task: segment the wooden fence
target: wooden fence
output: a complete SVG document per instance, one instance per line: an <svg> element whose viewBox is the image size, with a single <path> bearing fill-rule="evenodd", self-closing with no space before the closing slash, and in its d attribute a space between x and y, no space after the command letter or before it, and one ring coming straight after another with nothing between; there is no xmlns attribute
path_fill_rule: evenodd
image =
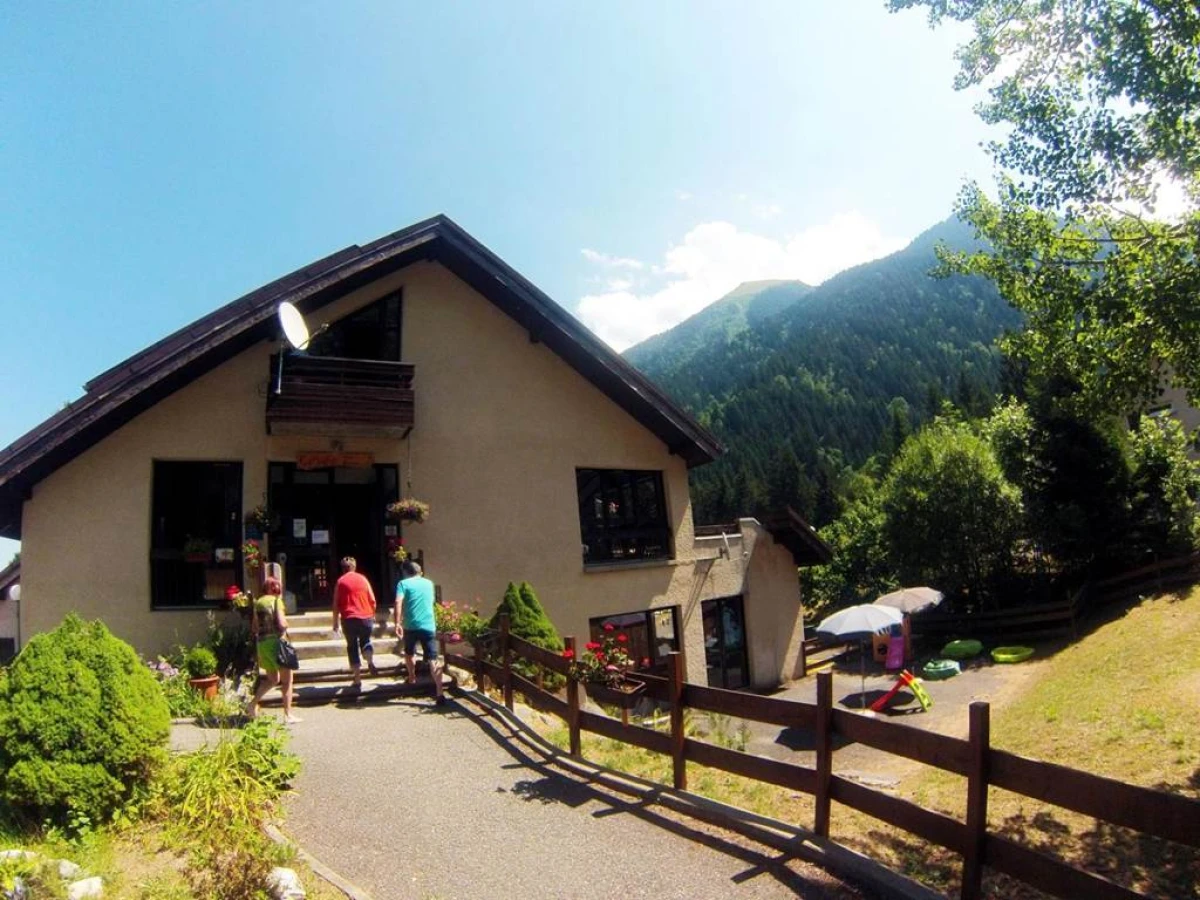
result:
<svg viewBox="0 0 1200 900"><path fill-rule="evenodd" d="M1028 605L996 611L985 611L969 615L927 612L912 618L914 635L941 638L969 636L1009 639L1032 639L1077 636L1079 621L1093 609L1111 603L1132 599L1140 594L1163 591L1190 585L1200 581L1200 553L1155 562L1109 578L1087 584L1065 601Z"/></svg>
<svg viewBox="0 0 1200 900"><path fill-rule="evenodd" d="M1182 557L1160 561L1096 582L1092 586L1099 602L1107 603L1125 600L1146 592L1160 592L1193 584L1200 580L1200 553L1195 553Z"/></svg>
<svg viewBox="0 0 1200 900"><path fill-rule="evenodd" d="M1032 604L1001 610L964 614L924 612L911 618L914 636L945 638L970 636L1006 639L1039 639L1068 636L1074 638L1077 634L1078 621L1087 604L1088 593L1086 589L1076 592L1069 600L1052 603Z"/></svg>
<svg viewBox="0 0 1200 900"><path fill-rule="evenodd" d="M565 719L569 732L569 753L581 758L581 732L586 731L672 757L674 787L686 790L688 761L814 796L815 800L814 833L828 839L833 800L957 853L963 858L961 898L979 898L984 866L1058 897L1128 900L1142 896L1102 876L1072 866L990 831L987 824L988 788L996 787L1159 838L1200 848L1200 802L1055 765L1024 758L989 746L989 704L976 701L969 706L969 738L954 738L833 708L832 674L819 673L816 705L685 683L682 655L670 654L670 677L637 676L646 684L643 695L665 704L669 710L670 732L659 732L582 709L579 684L568 678L565 701L513 670L515 657L566 676L568 660L509 634L503 620L493 663L476 647L473 658L446 652L446 662L474 672L480 691L489 679L502 690L504 705L511 710L518 690L532 707ZM966 812L964 822L833 774L835 738L855 742L966 777ZM787 727L812 728L815 734L816 765L808 767L724 748L688 737L683 729L685 708ZM568 636L566 646L574 651L576 641Z"/></svg>

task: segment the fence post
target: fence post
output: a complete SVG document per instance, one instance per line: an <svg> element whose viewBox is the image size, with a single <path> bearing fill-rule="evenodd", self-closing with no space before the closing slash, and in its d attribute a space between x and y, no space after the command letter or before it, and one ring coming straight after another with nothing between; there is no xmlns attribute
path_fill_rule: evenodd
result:
<svg viewBox="0 0 1200 900"><path fill-rule="evenodd" d="M513 709L513 694L510 635L510 622L507 614L502 614L500 619L501 647L504 678L503 691L503 703L511 713Z"/></svg>
<svg viewBox="0 0 1200 900"><path fill-rule="evenodd" d="M686 768L683 694L684 680L684 661L681 653L673 652L668 655L669 663L669 691L671 742L673 766L673 782L675 789L687 790L687 773Z"/></svg>
<svg viewBox="0 0 1200 900"><path fill-rule="evenodd" d="M969 708L968 767L967 779L966 844L964 855L961 895L962 900L978 900L982 892L983 857L987 830L988 782L988 769L990 734L989 704L985 702L977 701L971 703Z"/></svg>
<svg viewBox="0 0 1200 900"><path fill-rule="evenodd" d="M569 734L569 754L577 758L581 758L580 714L579 683L568 675L566 688L567 692L567 722ZM565 650L570 651L570 659L574 659L576 643L573 636L564 637Z"/></svg>
<svg viewBox="0 0 1200 900"><path fill-rule="evenodd" d="M474 671L476 683L476 689L482 694L486 693L486 676L484 664L484 656L482 648L484 641L483 636L479 635L473 643L474 657Z"/></svg>
<svg viewBox="0 0 1200 900"><path fill-rule="evenodd" d="M819 836L825 838L829 837L831 799L830 795L832 772L832 673L828 671L817 673L817 708L815 728L816 732L816 788L814 797L815 807L814 831Z"/></svg>

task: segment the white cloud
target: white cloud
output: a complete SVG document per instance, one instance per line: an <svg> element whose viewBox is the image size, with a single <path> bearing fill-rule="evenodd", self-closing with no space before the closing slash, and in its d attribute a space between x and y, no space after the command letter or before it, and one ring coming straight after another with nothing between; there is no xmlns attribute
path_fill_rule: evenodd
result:
<svg viewBox="0 0 1200 900"><path fill-rule="evenodd" d="M584 257L591 262L610 268L625 268L639 270L645 266L640 260L624 257L618 257L585 248L581 252Z"/></svg>
<svg viewBox="0 0 1200 900"><path fill-rule="evenodd" d="M684 202L691 200L694 195L690 192L682 190L677 190L675 195L677 200Z"/></svg>
<svg viewBox="0 0 1200 900"><path fill-rule="evenodd" d="M836 215L827 222L782 239L753 234L722 220L700 224L687 233L681 242L666 249L662 263L652 267L653 277L643 277L639 282L621 281L602 292L584 296L578 303L576 316L618 352L679 323L728 293L741 282L770 279L796 279L815 285L851 266L884 256L905 246L907 240L884 235L877 225L857 212ZM586 259L609 266L612 256L585 250Z"/></svg>

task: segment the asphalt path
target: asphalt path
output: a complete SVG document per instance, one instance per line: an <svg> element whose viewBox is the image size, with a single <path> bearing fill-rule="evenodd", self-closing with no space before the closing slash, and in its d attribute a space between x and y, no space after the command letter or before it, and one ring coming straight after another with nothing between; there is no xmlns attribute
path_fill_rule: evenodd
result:
<svg viewBox="0 0 1200 900"><path fill-rule="evenodd" d="M549 764L509 738L493 718L468 701L452 701L441 710L424 700L393 700L388 703L314 707L299 709L304 721L291 727L291 749L302 757L303 769L285 803L284 832L308 853L377 900L477 898L639 898L704 900L722 898L858 898L870 895L846 885L815 866L586 781ZM181 745L195 741L180 734Z"/></svg>

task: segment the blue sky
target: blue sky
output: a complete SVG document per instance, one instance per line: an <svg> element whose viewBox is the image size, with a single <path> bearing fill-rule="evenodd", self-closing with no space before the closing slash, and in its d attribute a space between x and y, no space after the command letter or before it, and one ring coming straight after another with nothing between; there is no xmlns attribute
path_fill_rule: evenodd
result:
<svg viewBox="0 0 1200 900"><path fill-rule="evenodd" d="M119 3L12 2L0 5L0 291L4 327L0 369L0 446L8 444L81 393L82 382L200 315L318 257L444 211L620 350L698 310L743 280L783 276L819 281L841 268L890 252L947 215L966 176L986 180L990 168L978 143L990 137L970 109L976 98L953 92L955 32L929 30L921 13L887 14L884 0L718 3L510 3ZM0 563L13 546L0 541Z"/></svg>

